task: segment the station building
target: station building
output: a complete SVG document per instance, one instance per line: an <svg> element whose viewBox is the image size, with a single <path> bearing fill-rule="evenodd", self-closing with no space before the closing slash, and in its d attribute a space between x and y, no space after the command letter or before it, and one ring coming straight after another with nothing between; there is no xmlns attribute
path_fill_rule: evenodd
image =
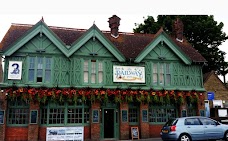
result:
<svg viewBox="0 0 228 141"><path fill-rule="evenodd" d="M15 140L26 141L65 140L113 140L139 138L143 139L160 136L160 129L169 118L196 115L205 115L204 104L204 92L202 66L206 61L204 57L191 46L183 35L183 24L178 18L173 24L174 30L172 36L165 32L162 28L155 34L129 33L119 32L120 20L118 16L114 15L107 20L111 31L102 31L94 24L88 29L81 29L49 26L44 22L43 18L34 25L22 24L12 24L2 40L0 44L0 52L4 62L3 81L0 86L1 90L0 95L0 140L10 141Z"/></svg>

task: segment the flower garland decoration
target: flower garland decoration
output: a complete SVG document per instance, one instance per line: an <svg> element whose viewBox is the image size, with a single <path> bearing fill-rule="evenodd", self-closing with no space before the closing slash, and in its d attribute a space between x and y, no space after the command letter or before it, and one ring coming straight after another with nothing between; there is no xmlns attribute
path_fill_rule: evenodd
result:
<svg viewBox="0 0 228 141"><path fill-rule="evenodd" d="M186 92L182 91L178 91L170 90L172 91L165 90L161 91L147 90L136 90L128 89L124 90L120 89L102 89L83 88L79 89L73 88L62 88L64 89L56 88L16 88L12 87L4 90L7 95L7 99L12 101L20 99L26 101L26 102L31 101L41 103L46 103L47 101L60 102L60 103L65 102L75 103L76 104L79 100L83 102L89 101L92 103L97 101L105 103L109 101L112 101L116 103L126 102L131 103L129 102L149 103L162 104L166 104L175 103L180 105L184 103L184 99L191 98L188 102L197 104L199 100L203 100L202 93L194 91L188 91Z"/></svg>

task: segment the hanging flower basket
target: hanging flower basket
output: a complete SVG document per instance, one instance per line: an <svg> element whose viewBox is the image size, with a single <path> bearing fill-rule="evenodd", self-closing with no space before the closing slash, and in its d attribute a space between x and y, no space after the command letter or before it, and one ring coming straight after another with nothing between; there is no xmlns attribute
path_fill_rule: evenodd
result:
<svg viewBox="0 0 228 141"><path fill-rule="evenodd" d="M182 105L184 102L184 100L182 92L178 92L177 95L177 103L178 105Z"/></svg>
<svg viewBox="0 0 228 141"><path fill-rule="evenodd" d="M157 92L152 92L151 97L151 102L156 104L159 103L159 98L157 94L155 93Z"/></svg>
<svg viewBox="0 0 228 141"><path fill-rule="evenodd" d="M187 92L185 93L181 91L169 91L165 90L163 91L141 90L134 90L128 89L124 90L118 89L103 89L81 88L83 89L67 88L62 89L58 88L9 88L4 91L8 94L6 99L13 101L19 99L26 101L31 101L41 103L45 103L49 101L49 100L54 102L61 103L66 102L78 104L77 103L79 100L84 103L89 101L92 103L98 101L105 103L109 101L112 101L116 103L126 102L130 103L131 102L147 103L164 104L176 103L180 105L184 103L184 98L190 98L190 102L197 104L199 100L199 96L197 92L190 92L192 93Z"/></svg>

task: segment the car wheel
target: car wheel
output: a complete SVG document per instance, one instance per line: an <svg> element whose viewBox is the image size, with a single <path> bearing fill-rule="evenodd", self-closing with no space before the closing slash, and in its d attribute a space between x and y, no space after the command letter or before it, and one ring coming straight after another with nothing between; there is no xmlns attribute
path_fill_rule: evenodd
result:
<svg viewBox="0 0 228 141"><path fill-rule="evenodd" d="M226 131L224 135L224 140L227 141L228 141L228 131Z"/></svg>
<svg viewBox="0 0 228 141"><path fill-rule="evenodd" d="M189 135L185 134L181 134L183 135L180 135L179 140L180 141L192 141Z"/></svg>

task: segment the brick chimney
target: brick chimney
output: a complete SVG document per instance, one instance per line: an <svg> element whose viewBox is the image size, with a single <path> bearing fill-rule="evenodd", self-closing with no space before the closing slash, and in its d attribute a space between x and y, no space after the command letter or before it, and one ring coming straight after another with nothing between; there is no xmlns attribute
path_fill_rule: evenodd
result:
<svg viewBox="0 0 228 141"><path fill-rule="evenodd" d="M182 21L178 18L174 21L173 30L173 32L177 41L182 42L183 42L183 26L184 26Z"/></svg>
<svg viewBox="0 0 228 141"><path fill-rule="evenodd" d="M115 37L113 38L118 38L119 34L118 32L120 23L120 19L121 20L118 16L114 15L111 17L110 16L108 23L109 21L109 26L111 29L111 36Z"/></svg>

